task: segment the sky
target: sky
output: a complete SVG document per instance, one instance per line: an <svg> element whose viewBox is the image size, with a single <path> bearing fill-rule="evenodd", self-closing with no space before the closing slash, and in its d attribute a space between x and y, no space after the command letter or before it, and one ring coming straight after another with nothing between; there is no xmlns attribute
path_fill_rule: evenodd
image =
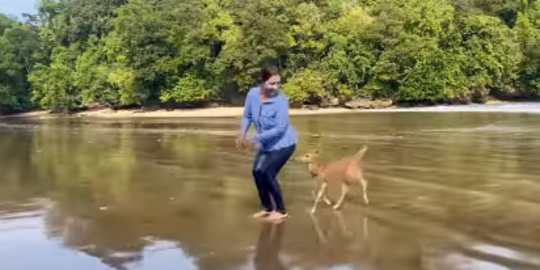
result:
<svg viewBox="0 0 540 270"><path fill-rule="evenodd" d="M36 13L36 0L0 0L0 13L8 14L9 15L13 15L19 18L22 18L22 13Z"/></svg>

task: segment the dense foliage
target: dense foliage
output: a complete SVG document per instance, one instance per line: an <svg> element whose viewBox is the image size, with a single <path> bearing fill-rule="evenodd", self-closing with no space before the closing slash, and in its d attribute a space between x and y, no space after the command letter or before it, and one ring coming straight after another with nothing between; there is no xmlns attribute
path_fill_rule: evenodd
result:
<svg viewBox="0 0 540 270"><path fill-rule="evenodd" d="M265 1L258 0L40 0L38 15L25 14L23 24L6 16L0 16L0 111L14 111L35 108L70 110L81 108L89 104L99 104L117 108L123 106L161 104L203 104L241 94L255 84L260 66L274 63L283 69L284 89L295 103L320 103L332 99L342 103L356 97L391 99L396 102L482 102L490 95L506 98L537 98L540 94L540 2L535 0L303 0Z"/></svg>

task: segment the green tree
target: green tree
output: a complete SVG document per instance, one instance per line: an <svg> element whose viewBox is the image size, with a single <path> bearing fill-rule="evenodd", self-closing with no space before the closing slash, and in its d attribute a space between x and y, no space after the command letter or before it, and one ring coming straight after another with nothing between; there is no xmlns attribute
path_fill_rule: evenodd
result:
<svg viewBox="0 0 540 270"><path fill-rule="evenodd" d="M52 63L48 64L39 63L35 65L29 79L33 86L32 99L35 104L39 104L43 108L58 111L66 111L76 109L82 106L80 91L75 85L74 74L75 66L75 62L80 51L80 43L73 43L68 47L60 46L54 47L50 57Z"/></svg>
<svg viewBox="0 0 540 270"><path fill-rule="evenodd" d="M523 61L520 63L519 78L516 87L517 88L512 94L523 97L536 97L540 96L540 3L535 2L524 12L519 14L514 30L517 34L521 49L524 55Z"/></svg>
<svg viewBox="0 0 540 270"><path fill-rule="evenodd" d="M31 93L31 89L27 77L29 75L34 64L33 54L37 51L40 45L40 41L38 36L29 26L21 24L11 19L0 14L0 111L9 112L31 109L31 103L30 99Z"/></svg>
<svg viewBox="0 0 540 270"><path fill-rule="evenodd" d="M39 0L38 15L24 14L27 23L23 24L5 16L0 16L0 107L4 110L22 110L34 107L58 110L76 110L92 102L116 108L134 105L203 105L211 101L240 96L257 83L259 68L265 64L275 64L283 69L284 89L295 103L323 104L336 100L341 103L357 97L370 98L389 98L398 103L484 102L490 94L502 98L539 98L540 88L539 48L540 44L540 3L532 0L345 0L313 1L293 0L275 1L249 0L95 0Z"/></svg>

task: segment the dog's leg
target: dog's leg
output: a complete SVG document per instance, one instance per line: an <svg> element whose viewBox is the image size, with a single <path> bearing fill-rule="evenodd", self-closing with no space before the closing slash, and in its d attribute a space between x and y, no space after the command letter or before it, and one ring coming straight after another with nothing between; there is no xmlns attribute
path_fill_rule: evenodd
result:
<svg viewBox="0 0 540 270"><path fill-rule="evenodd" d="M331 206L333 204L331 200L329 199L328 198L326 193L323 193L323 199L322 197L323 202L329 206ZM310 192L312 193L312 198L315 199L316 197L315 193L314 191Z"/></svg>
<svg viewBox="0 0 540 270"><path fill-rule="evenodd" d="M323 182L321 185L320 189L318 193L313 206L311 210L311 214L315 214L317 205L321 199L324 193L326 192L327 184L326 182Z"/></svg>
<svg viewBox="0 0 540 270"><path fill-rule="evenodd" d="M365 179L362 174L359 174L358 177L360 183L363 191L363 199L365 204L369 204L369 202L367 194L367 187L368 183Z"/></svg>
<svg viewBox="0 0 540 270"><path fill-rule="evenodd" d="M342 192L338 201L336 204L333 208L334 210L338 210L341 206L347 193L348 193L349 189L347 185L348 184L342 183Z"/></svg>
<svg viewBox="0 0 540 270"><path fill-rule="evenodd" d="M333 205L332 204L331 199L330 201L327 197L326 191L323 195L323 201L329 206Z"/></svg>

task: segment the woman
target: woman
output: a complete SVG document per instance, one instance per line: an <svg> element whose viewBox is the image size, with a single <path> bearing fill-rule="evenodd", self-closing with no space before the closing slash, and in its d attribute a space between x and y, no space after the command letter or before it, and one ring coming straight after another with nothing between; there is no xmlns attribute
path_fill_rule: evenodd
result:
<svg viewBox="0 0 540 270"><path fill-rule="evenodd" d="M240 133L236 143L237 148L242 149L245 141L251 143L259 150L252 169L261 204L262 210L254 214L253 218L267 218L271 220L280 220L288 217L278 181L278 174L280 170L294 153L298 139L297 131L289 124L288 105L288 100L279 89L281 80L278 68L271 66L263 69L261 73L261 85L250 90L246 99ZM255 126L258 135L250 139L246 138L246 134L251 124Z"/></svg>

